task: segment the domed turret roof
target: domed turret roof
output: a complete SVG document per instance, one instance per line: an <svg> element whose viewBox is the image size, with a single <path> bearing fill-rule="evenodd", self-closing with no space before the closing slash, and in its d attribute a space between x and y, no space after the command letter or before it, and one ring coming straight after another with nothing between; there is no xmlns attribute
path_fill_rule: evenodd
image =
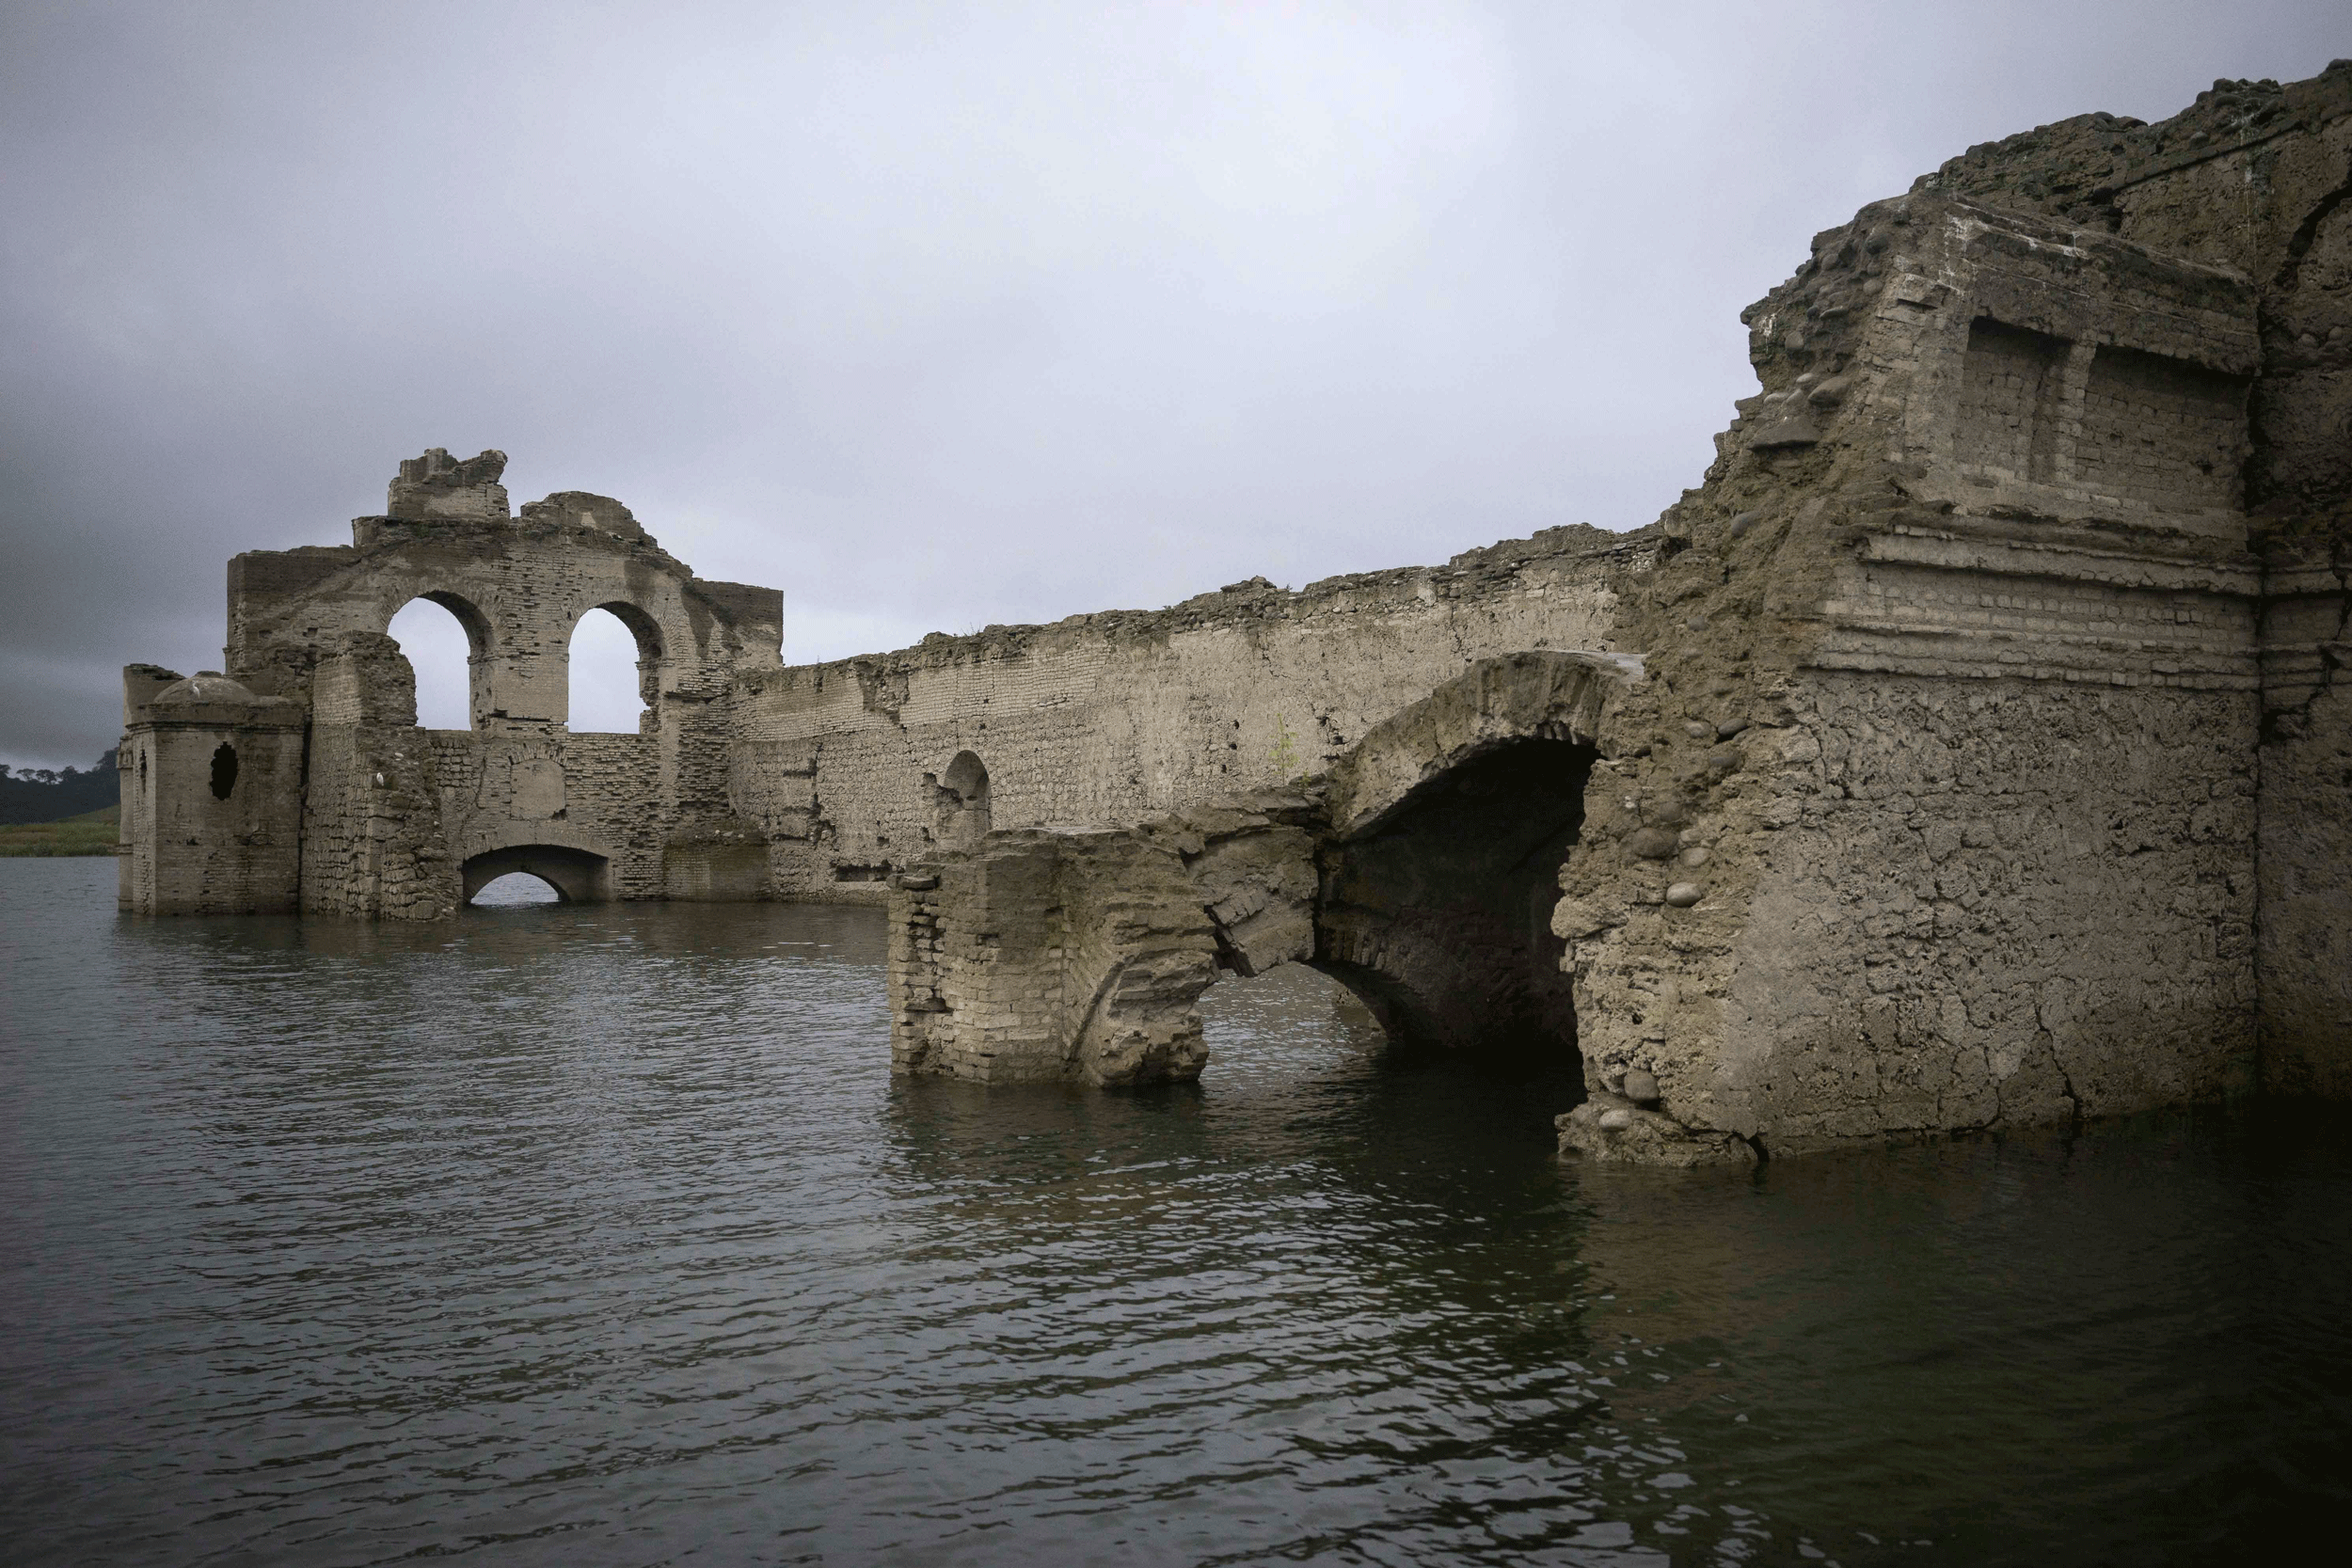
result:
<svg viewBox="0 0 2352 1568"><path fill-rule="evenodd" d="M165 688L151 700L151 705L234 703L252 704L261 701L256 694L240 682L215 672L204 672L177 681Z"/></svg>

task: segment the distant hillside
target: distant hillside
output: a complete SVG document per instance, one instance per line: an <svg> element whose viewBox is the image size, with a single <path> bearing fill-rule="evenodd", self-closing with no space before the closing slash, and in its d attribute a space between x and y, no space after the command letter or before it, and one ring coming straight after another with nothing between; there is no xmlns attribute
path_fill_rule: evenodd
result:
<svg viewBox="0 0 2352 1568"><path fill-rule="evenodd" d="M51 823L119 803L119 792L114 754L108 752L88 770L25 769L14 771L0 766L0 824Z"/></svg>
<svg viewBox="0 0 2352 1568"><path fill-rule="evenodd" d="M112 805L59 821L0 826L0 858L113 855L119 832L119 806Z"/></svg>

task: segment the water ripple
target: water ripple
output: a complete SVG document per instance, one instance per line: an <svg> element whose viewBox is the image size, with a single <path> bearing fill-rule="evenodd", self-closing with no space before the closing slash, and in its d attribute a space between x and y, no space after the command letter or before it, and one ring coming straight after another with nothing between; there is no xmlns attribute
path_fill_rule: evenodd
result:
<svg viewBox="0 0 2352 1568"><path fill-rule="evenodd" d="M889 1079L878 918L864 911L515 907L421 931L286 920L131 922L112 913L107 862L0 863L9 1002L0 1042L1 1532L10 1563L377 1563L434 1555L505 1563L1666 1563L2223 1560L2344 1515L2352 1451L2352 1152L2330 1128L2161 1117L2081 1139L2021 1138L1775 1166L1756 1178L1560 1168L1547 1121L1570 1089L1389 1058L1368 1019L1312 974L1289 972L1211 993L1213 1068L1200 1086L1116 1095Z"/></svg>

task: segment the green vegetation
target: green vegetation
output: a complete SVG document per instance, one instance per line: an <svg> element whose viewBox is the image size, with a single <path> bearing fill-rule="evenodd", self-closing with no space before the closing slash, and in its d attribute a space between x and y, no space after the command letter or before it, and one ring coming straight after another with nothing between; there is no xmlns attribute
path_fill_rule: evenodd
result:
<svg viewBox="0 0 2352 1568"><path fill-rule="evenodd" d="M113 752L103 754L89 770L0 768L0 824L48 824L119 801L119 782Z"/></svg>
<svg viewBox="0 0 2352 1568"><path fill-rule="evenodd" d="M117 842L119 805L111 805L53 822L0 826L0 857L33 857L113 855Z"/></svg>
<svg viewBox="0 0 2352 1568"><path fill-rule="evenodd" d="M1279 713L1275 716L1276 733L1270 757L1272 772L1279 778L1287 780L1299 773L1299 759L1295 745L1295 736L1287 725L1285 716Z"/></svg>

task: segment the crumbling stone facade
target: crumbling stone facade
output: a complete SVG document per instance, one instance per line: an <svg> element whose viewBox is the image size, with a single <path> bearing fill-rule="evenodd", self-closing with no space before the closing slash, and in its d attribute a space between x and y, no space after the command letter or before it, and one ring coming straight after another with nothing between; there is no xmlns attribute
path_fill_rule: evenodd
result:
<svg viewBox="0 0 2352 1568"><path fill-rule="evenodd" d="M1207 1060L1196 1001L1221 972L1251 976L1285 962L1311 962L1361 993L1393 1038L1449 1050L1574 1048L1574 1006L1550 923L1556 869L1578 831L1598 723L1615 686L1639 679L1640 660L1580 653L1528 652L1483 661L1374 729L1325 775L1118 827L1044 827L996 832L893 882L893 1058L899 1069L996 1082L1075 1079L1104 1086L1195 1076Z"/></svg>
<svg viewBox="0 0 2352 1568"><path fill-rule="evenodd" d="M2352 1067L2352 862L2344 827L2352 738L2335 685L2352 598L2352 399L2347 191L2352 191L2352 66L2303 85L2226 84L2160 127L2092 116L1979 150L1816 240L1812 261L1747 315L1761 392L1742 404L1704 482L1655 525L1565 572L1596 616L1518 646L1639 652L1645 672L1607 702L1550 921L1573 990L1573 1017L1551 1037L1581 1060L1589 1099L1563 1120L1563 1148L1603 1159L1733 1163L1893 1135L2067 1120L2269 1087L2341 1094ZM953 930L966 857L918 870L938 930ZM1313 912L1319 959L1349 921L1327 863ZM945 948L932 1010L901 1025L937 1035L955 1007L954 955ZM1478 1037L1479 1013L1458 1000L1421 1032ZM1296 636L1285 604L1259 634L1279 648ZM1377 1005L1383 976L1338 970Z"/></svg>
<svg viewBox="0 0 2352 1568"><path fill-rule="evenodd" d="M734 705L745 678L779 667L782 599L776 591L700 579L658 547L621 502L576 492L558 493L510 516L497 451L458 463L438 450L401 465L385 515L355 521L352 546L244 554L230 562L228 675L198 677L196 687L233 692L246 708L209 704L191 711L229 744L269 716L294 738L289 765L209 807L201 770L157 755L152 765L155 809L125 812L123 907L146 914L284 909L367 917L443 918L501 869L532 869L570 897L757 896L767 886L763 867L744 875L744 847L764 850L764 837L729 806ZM601 607L636 634L645 713L637 736L568 733L568 644L580 615ZM452 610L470 639L470 729L453 733L417 727L413 672L384 628L405 604L424 596ZM138 767L165 732L191 734L161 673L135 666L126 675L125 766ZM225 862L210 839L177 834L174 820L200 818L226 844L250 836L238 813L264 822L278 857L233 876L174 869Z"/></svg>
<svg viewBox="0 0 2352 1568"><path fill-rule="evenodd" d="M501 868L533 870L576 897L782 898L889 903L895 1059L902 1071L1120 1084L1195 1075L1205 1059L1194 1003L1217 974L1310 961L1361 993L1399 1039L1439 1049L1549 1052L1581 1065L1587 1099L1562 1119L1563 1147L1596 1158L1704 1164L1963 1129L2070 1120L2266 1088L2352 1096L2352 713L2339 680L2352 648L2352 62L2302 84L2225 83L2159 126L2094 114L1979 148L1815 240L1810 260L1745 315L1760 391L1740 403L1703 483L1645 530L1557 529L1423 567L1330 578L1292 594L1255 578L1156 612L1112 611L786 669L772 592L695 580L610 499L563 492L509 517L499 454L411 461L349 547L246 556L231 564L228 674L127 672L125 907L442 915ZM649 717L641 736L570 736L564 722L564 653L578 615L602 605L638 631ZM472 729L423 732L387 621L419 594L450 606L474 638ZM226 746L245 781L214 799L206 759Z"/></svg>

